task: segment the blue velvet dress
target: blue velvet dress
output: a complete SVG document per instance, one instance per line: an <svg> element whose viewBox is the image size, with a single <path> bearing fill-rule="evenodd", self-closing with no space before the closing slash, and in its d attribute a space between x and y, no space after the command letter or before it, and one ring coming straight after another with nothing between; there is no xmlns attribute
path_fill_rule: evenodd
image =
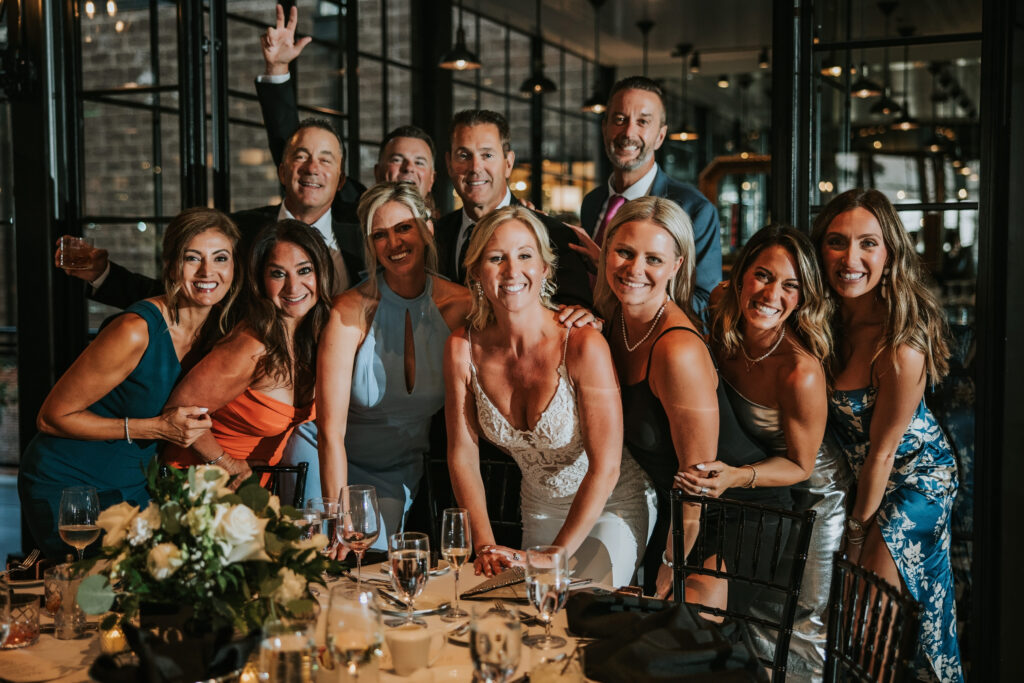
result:
<svg viewBox="0 0 1024 683"><path fill-rule="evenodd" d="M124 439L105 441L88 441L51 436L39 433L32 439L22 456L18 482L19 493L30 530L39 548L50 558L60 559L73 550L59 538L57 527L62 488L73 486L94 486L97 490L101 510L123 500L142 506L149 500L144 470L156 452L158 441L133 439L131 445ZM149 343L138 364L125 380L87 409L101 417L124 418L149 418L159 415L182 372L165 319L157 306L147 301L139 301L118 315L133 313L144 319L148 326Z"/></svg>
<svg viewBox="0 0 1024 683"><path fill-rule="evenodd" d="M376 486L383 527L374 549L387 549L387 535L404 529L404 517L416 495L424 471L425 455L429 448L429 430L432 416L442 408L444 399L443 354L450 331L432 296L433 278L428 276L424 292L412 299L402 298L388 287L381 272L376 279L381 297L371 326L355 357L345 444L348 461L348 483ZM405 336L407 315L410 321L414 340L415 376L412 391L407 390L405 378Z"/></svg>
<svg viewBox="0 0 1024 683"><path fill-rule="evenodd" d="M894 465L875 519L908 592L923 606L916 658L914 664L916 676L921 680L963 681L957 634L953 579L950 561L950 516L957 489L957 464L944 434L922 399L896 451ZM830 425L849 462L855 476L859 476L869 451L870 426L877 393L875 386L862 389L833 392L830 403Z"/></svg>

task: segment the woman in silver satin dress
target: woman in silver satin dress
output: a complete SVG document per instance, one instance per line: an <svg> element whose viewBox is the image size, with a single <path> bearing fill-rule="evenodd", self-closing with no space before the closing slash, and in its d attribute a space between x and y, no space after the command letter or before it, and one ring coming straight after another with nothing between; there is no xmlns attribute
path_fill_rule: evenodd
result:
<svg viewBox="0 0 1024 683"><path fill-rule="evenodd" d="M821 678L825 631L823 613L827 604L833 552L839 548L844 516L843 500L850 475L838 451L823 444L827 419L826 379L822 363L832 346L827 322L830 307L812 245L806 236L789 226L769 226L756 233L742 250L730 280L712 292L711 343L730 402L740 426L763 446L770 456L756 465L732 467L719 460L677 475L677 485L696 496L706 486L709 495L719 495L735 487L789 487L796 510L815 509L817 514L787 668L795 678ZM774 650L774 633L753 631L759 647L770 657ZM776 605L755 602L752 610L766 612L776 609Z"/></svg>

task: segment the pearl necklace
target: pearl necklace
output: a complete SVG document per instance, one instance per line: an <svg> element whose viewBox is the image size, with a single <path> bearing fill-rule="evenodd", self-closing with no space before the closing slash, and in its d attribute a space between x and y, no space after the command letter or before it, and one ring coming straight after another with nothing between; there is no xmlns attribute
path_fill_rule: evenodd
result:
<svg viewBox="0 0 1024 683"><path fill-rule="evenodd" d="M774 353L782 342L786 334L786 328L784 323L781 328L781 331L777 339L767 352L755 359L750 357L745 348L745 346L741 341L740 348L747 362L747 371L749 372L752 367L765 359Z"/></svg>
<svg viewBox="0 0 1024 683"><path fill-rule="evenodd" d="M653 320L650 327L646 333L636 344L631 346L628 339L624 315L620 313L621 326L624 344L628 352L633 352L647 340L654 330L663 314L667 304L667 300L661 307Z"/></svg>

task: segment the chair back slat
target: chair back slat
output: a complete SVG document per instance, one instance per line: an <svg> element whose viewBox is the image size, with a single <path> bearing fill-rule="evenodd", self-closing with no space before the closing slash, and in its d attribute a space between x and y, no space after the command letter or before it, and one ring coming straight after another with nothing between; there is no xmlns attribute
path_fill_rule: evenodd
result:
<svg viewBox="0 0 1024 683"><path fill-rule="evenodd" d="M872 572L850 562L840 553L836 553L830 594L824 682L850 681L898 683L911 677L911 659L915 650L921 605Z"/></svg>
<svg viewBox="0 0 1024 683"><path fill-rule="evenodd" d="M264 486L274 495L278 495L281 487L282 475L295 475L295 482L292 500L284 502L298 509L302 508L304 504L306 480L309 466L307 462L302 462L291 465L250 465L251 473L261 475L266 474L270 475L268 480Z"/></svg>
<svg viewBox="0 0 1024 683"><path fill-rule="evenodd" d="M730 592L741 587L752 593L772 595L782 598L781 618L756 616L748 609L720 608L693 603L700 612L743 622L773 631L777 634L773 659L762 662L771 669L773 683L785 679L791 636L815 515L815 511L795 512L733 500L689 496L678 490L671 492L673 530L674 592L677 602L686 598L685 578L691 574L711 576L727 580ZM682 511L685 504L700 504L701 532L691 542L693 548L687 558L682 557L686 542ZM790 533L797 533L796 549L790 558L788 551ZM713 556L718 559L705 568L705 560ZM713 526L709 534L707 523L710 519ZM748 542L751 531L755 533L752 542Z"/></svg>

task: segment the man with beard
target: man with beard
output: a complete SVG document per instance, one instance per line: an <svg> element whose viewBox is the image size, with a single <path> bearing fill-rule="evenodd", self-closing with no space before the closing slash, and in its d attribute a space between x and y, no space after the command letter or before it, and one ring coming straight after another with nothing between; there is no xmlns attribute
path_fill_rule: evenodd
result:
<svg viewBox="0 0 1024 683"><path fill-rule="evenodd" d="M673 200L687 213L692 222L697 256L696 285L691 304L699 315L706 306L710 292L722 279L722 268L719 220L716 208L693 186L671 178L656 164L654 152L663 144L667 132L666 113L662 90L653 80L635 75L619 81L613 86L602 126L605 151L613 167L613 172L606 185L600 185L585 196L581 207L582 229L575 229L585 246L573 248L586 254L596 263L606 227L625 202L644 196L660 196Z"/></svg>

